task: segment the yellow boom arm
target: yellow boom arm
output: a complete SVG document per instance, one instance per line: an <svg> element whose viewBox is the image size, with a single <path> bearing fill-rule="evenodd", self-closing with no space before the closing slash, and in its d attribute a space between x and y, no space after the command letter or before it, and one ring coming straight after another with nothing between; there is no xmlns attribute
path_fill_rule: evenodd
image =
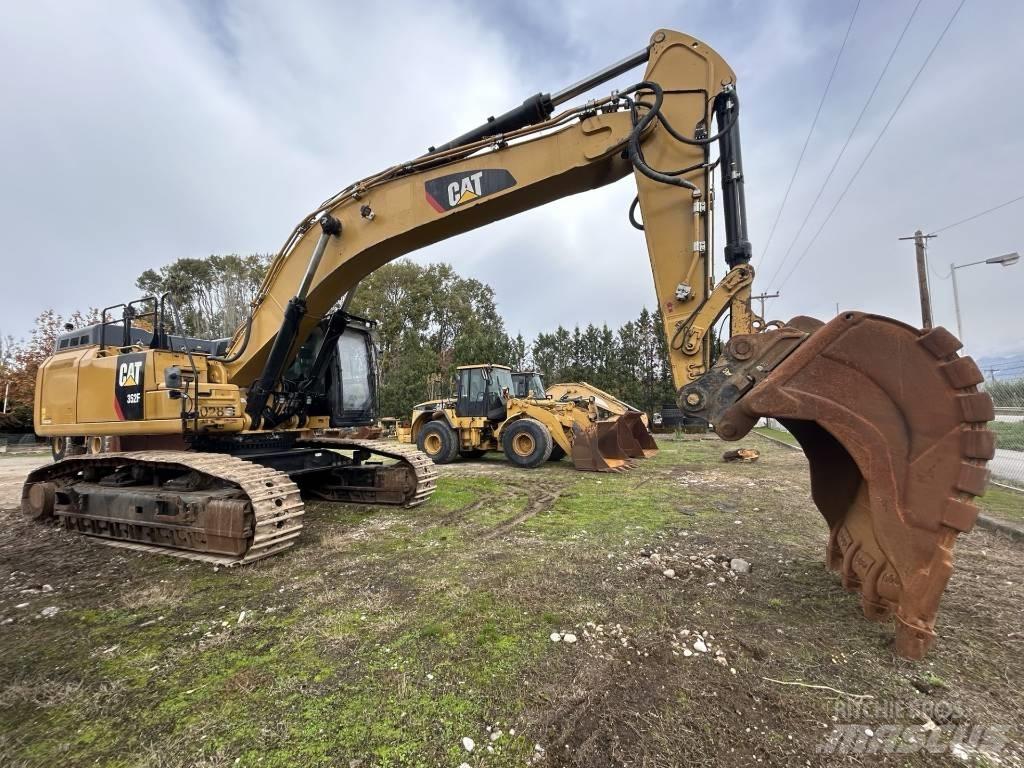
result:
<svg viewBox="0 0 1024 768"><path fill-rule="evenodd" d="M636 125L650 111L657 94L649 87L594 101L517 130L421 157L351 185L318 207L294 230L271 266L253 307L250 329L237 333L227 354L226 383L250 387L264 371L283 326L289 302L300 293L306 309L281 365L286 364L310 329L365 276L391 260L429 244L564 197L613 182L635 171L627 147L634 132L647 167L685 172L677 176L686 186L662 183L635 170L640 207L656 289L668 337L673 340L670 356L675 383L678 388L706 371L709 363L705 332L731 303L742 306L733 319L747 317L751 268L743 266L744 279L728 276L729 293L706 303L711 291L711 181L707 143L687 144L672 138L666 125L691 136L709 130L715 98L735 81L733 72L715 50L689 36L661 29L651 38L644 81L660 87L662 120Z"/></svg>

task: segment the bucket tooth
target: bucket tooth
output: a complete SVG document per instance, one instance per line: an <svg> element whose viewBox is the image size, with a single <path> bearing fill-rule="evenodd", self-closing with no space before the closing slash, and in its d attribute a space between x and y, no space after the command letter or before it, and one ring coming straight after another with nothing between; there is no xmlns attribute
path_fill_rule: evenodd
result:
<svg viewBox="0 0 1024 768"><path fill-rule="evenodd" d="M825 558L829 567L840 573L844 587L860 593L865 617L878 620L894 615L896 622L896 653L907 658L922 659L933 642L936 614L953 566L953 548L957 536L972 529L978 512L971 500L984 491L988 478L986 463L994 454L994 437L985 425L994 415L990 397L976 388L984 380L973 359L956 355L961 343L942 327L923 332L886 317L851 312L841 315L814 332L725 414L726 432L737 439L759 416L777 418L801 444L810 464L812 497L831 529Z"/></svg>

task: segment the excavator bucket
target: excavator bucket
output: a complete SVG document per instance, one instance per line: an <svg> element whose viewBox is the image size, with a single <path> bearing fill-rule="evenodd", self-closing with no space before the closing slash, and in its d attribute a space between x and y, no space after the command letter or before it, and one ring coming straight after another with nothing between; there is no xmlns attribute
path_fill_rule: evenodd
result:
<svg viewBox="0 0 1024 768"><path fill-rule="evenodd" d="M629 458L649 458L655 456L658 451L658 447L652 435L644 423L639 412L629 411L616 418L618 427L619 441Z"/></svg>
<svg viewBox="0 0 1024 768"><path fill-rule="evenodd" d="M600 420L583 429L577 424L573 425L572 459L577 470L606 472L611 471L623 471L632 467L632 463L620 441L619 427L616 420Z"/></svg>
<svg viewBox="0 0 1024 768"><path fill-rule="evenodd" d="M978 512L971 500L984 492L988 478L986 463L994 454L994 436L985 426L994 414L990 396L976 389L984 379L973 359L956 355L962 344L944 328L921 331L888 318L851 312L813 330L799 346L728 410L715 426L720 435L737 440L762 416L777 418L798 439L809 461L812 497L831 528L826 553L828 567L840 573L846 589L860 593L865 617L878 621L896 615L896 652L905 658L922 659L932 643L939 601L952 571L952 551L957 536L972 529ZM762 334L744 337L740 347L746 355L750 342Z"/></svg>

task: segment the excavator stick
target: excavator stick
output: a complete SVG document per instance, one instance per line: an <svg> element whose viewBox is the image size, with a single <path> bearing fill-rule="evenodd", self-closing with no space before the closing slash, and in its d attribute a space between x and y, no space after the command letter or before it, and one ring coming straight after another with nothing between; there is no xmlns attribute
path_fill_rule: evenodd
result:
<svg viewBox="0 0 1024 768"><path fill-rule="evenodd" d="M643 421L641 412L629 411L615 418L618 427L619 441L630 458L650 458L658 454L658 447L653 436Z"/></svg>
<svg viewBox="0 0 1024 768"><path fill-rule="evenodd" d="M994 454L994 435L985 426L994 415L991 397L976 388L984 379L973 359L956 355L962 344L943 327L922 331L889 318L850 311L824 325L799 317L781 330L733 338L715 368L737 387L740 378L760 368L768 372L742 395L713 421L717 432L727 439L739 439L763 416L778 419L797 438L809 460L812 498L831 529L826 552L827 565L840 573L845 589L860 593L865 617L875 620L896 618L896 652L905 658L921 659L932 645L939 602L952 571L952 552L957 535L970 531L978 513L971 500L984 492L988 478L986 463ZM796 344L775 366L780 349ZM683 388L683 405L694 400Z"/></svg>
<svg viewBox="0 0 1024 768"><path fill-rule="evenodd" d="M573 424L572 459L576 469L583 471L613 472L631 469L633 465L620 441L620 432L616 419L598 421L585 428Z"/></svg>

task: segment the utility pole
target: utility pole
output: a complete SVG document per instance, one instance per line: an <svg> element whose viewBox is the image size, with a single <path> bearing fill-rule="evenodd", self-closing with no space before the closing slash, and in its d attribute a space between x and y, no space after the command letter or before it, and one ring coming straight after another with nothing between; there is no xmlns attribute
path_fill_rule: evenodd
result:
<svg viewBox="0 0 1024 768"><path fill-rule="evenodd" d="M752 299L760 301L760 308L761 306L760 316L763 320L765 317L765 301L768 299L777 298L781 295L777 292L771 294L763 293L751 297Z"/></svg>
<svg viewBox="0 0 1024 768"><path fill-rule="evenodd" d="M913 237L903 237L899 240L914 240L915 244L916 258L923 328L928 329L933 327L930 296L928 284L926 258L925 254L926 240L937 236L923 234L921 230L917 230Z"/></svg>

